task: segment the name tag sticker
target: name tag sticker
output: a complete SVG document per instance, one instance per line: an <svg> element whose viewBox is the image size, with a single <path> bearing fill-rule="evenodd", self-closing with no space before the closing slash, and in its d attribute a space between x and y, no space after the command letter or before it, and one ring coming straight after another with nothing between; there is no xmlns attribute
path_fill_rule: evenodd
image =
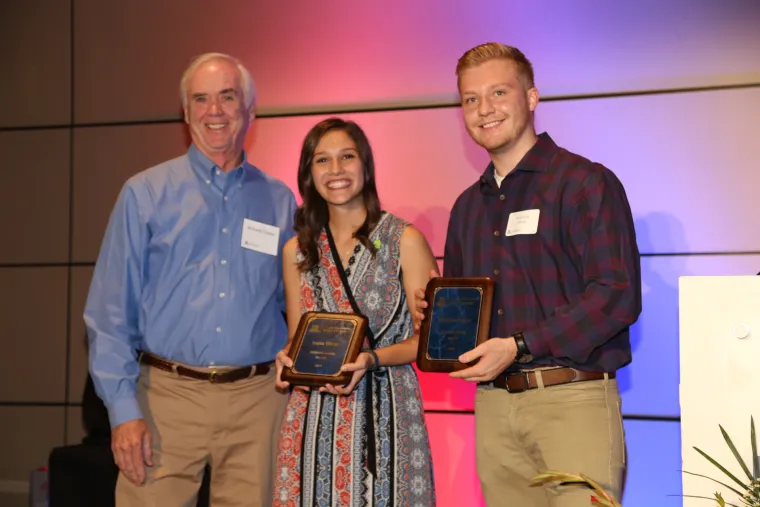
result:
<svg viewBox="0 0 760 507"><path fill-rule="evenodd" d="M280 228L245 218L244 218L242 231L241 246L250 250L256 251L277 257L279 240Z"/></svg>
<svg viewBox="0 0 760 507"><path fill-rule="evenodd" d="M531 209L518 212L512 212L509 216L506 232L506 236L511 236L525 234L537 234L540 210L538 209Z"/></svg>

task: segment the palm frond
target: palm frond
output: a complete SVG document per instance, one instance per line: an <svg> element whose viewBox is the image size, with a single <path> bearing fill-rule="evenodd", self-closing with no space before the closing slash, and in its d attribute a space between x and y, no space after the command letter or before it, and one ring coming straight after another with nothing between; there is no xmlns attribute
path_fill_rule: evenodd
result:
<svg viewBox="0 0 760 507"><path fill-rule="evenodd" d="M725 474L731 479L739 485L743 489L745 490L749 487L743 483L724 467L715 460L700 449L694 446L694 449Z"/></svg>
<svg viewBox="0 0 760 507"><path fill-rule="evenodd" d="M742 507L737 505L725 502L721 497L719 498L723 501L722 505L717 498L719 494L717 492L715 497L708 497L696 495L681 495L685 498L705 499L706 500L716 501L722 507Z"/></svg>
<svg viewBox="0 0 760 507"><path fill-rule="evenodd" d="M724 483L705 475L695 473L682 470L681 472L687 474L707 479L712 481L726 488L736 494L740 496L744 494L738 490Z"/></svg>
<svg viewBox="0 0 760 507"><path fill-rule="evenodd" d="M760 479L760 477L758 468L760 468L760 464L758 459L758 455L755 430L754 421L753 417L751 415L751 445L752 453L753 471L754 479L756 480Z"/></svg>
<svg viewBox="0 0 760 507"><path fill-rule="evenodd" d="M752 481L754 478L748 467L736 448L728 434L723 427L719 425L722 434L727 444L731 451L750 481Z"/></svg>

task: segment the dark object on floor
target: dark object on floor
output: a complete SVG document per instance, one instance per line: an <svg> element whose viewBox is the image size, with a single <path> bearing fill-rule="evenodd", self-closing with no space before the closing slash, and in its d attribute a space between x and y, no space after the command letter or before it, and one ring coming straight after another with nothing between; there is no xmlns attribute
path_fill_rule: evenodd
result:
<svg viewBox="0 0 760 507"><path fill-rule="evenodd" d="M118 473L110 447L111 432L106 408L95 392L91 377L88 375L83 398L82 410L84 427L87 434L80 444L58 447L52 450L48 461L49 495L49 507L115 507L114 495ZM209 496L210 470L207 468L201 485L197 507L209 507Z"/></svg>

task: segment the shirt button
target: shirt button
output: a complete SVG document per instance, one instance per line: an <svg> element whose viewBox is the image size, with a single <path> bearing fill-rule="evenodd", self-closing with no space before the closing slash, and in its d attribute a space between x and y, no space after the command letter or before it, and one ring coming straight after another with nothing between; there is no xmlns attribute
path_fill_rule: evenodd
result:
<svg viewBox="0 0 760 507"><path fill-rule="evenodd" d="M213 367L215 364L214 360L213 362L212 360L209 364L210 367Z"/></svg>
<svg viewBox="0 0 760 507"><path fill-rule="evenodd" d="M216 331L217 333L221 333L222 329L221 327L216 327Z"/></svg>
<svg viewBox="0 0 760 507"><path fill-rule="evenodd" d="M505 200L505 196L504 195L500 195L499 197L501 201Z"/></svg>
<svg viewBox="0 0 760 507"><path fill-rule="evenodd" d="M222 259L221 262L222 265L226 265L227 264L227 260L226 259Z"/></svg>
<svg viewBox="0 0 760 507"><path fill-rule="evenodd" d="M497 268L493 270L494 275L499 275L500 270Z"/></svg>
<svg viewBox="0 0 760 507"><path fill-rule="evenodd" d="M216 172L217 175L220 175L221 174L221 170L217 169Z"/></svg>
<svg viewBox="0 0 760 507"><path fill-rule="evenodd" d="M502 309L498 309L497 313L499 314L497 315L503 315L503 313L504 313Z"/></svg>
<svg viewBox="0 0 760 507"><path fill-rule="evenodd" d="M222 229L222 232L226 234L228 231L228 230L226 227Z"/></svg>
<svg viewBox="0 0 760 507"><path fill-rule="evenodd" d="M210 183L210 180L207 180L205 181L207 185L210 185L211 181Z"/></svg>
<svg viewBox="0 0 760 507"><path fill-rule="evenodd" d="M224 298L226 294L224 292L220 292L219 295L220 298Z"/></svg>
<svg viewBox="0 0 760 507"><path fill-rule="evenodd" d="M494 230L493 233L494 236L499 236L499 232L498 230Z"/></svg>
<svg viewBox="0 0 760 507"><path fill-rule="evenodd" d="M228 196L224 196L223 199L224 201L228 201Z"/></svg>

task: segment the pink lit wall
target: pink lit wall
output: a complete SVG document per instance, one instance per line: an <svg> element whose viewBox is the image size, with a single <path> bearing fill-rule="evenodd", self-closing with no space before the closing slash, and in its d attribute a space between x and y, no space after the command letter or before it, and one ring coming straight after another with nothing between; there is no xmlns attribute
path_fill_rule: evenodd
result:
<svg viewBox="0 0 760 507"><path fill-rule="evenodd" d="M259 90L259 117L246 142L249 160L294 188L300 143L312 124L334 113L357 121L367 132L375 152L380 194L385 207L413 222L425 233L437 256L442 256L449 209L459 193L476 179L487 163L487 156L466 136L456 104L455 61L468 47L491 40L517 45L532 59L541 96L536 123L562 145L610 167L623 180L632 206L642 258L643 314L633 331L634 362L620 373L629 467L624 506L680 506L677 281L681 275L755 274L760 270L760 232L754 219L760 178L756 149L760 119L760 3L755 0L642 0L623 4L600 0L577 2L510 0L269 1L137 0L131 2L6 0L0 8L0 27L12 49L0 55L5 77L0 102L0 150L11 183L0 187L0 211L6 218L3 236L19 239L0 243L0 327L10 336L30 336L26 341L11 340L9 367L0 372L0 445L11 451L0 459L0 505L10 505L32 469L44 463L51 447L82 438L79 405L86 368L81 311L94 262L113 201L124 180L138 171L183 152L187 147L177 92L180 73L193 54L218 50L239 56L252 71ZM432 443L439 507L482 506L473 452L473 386L436 374L419 375ZM41 371L35 387L20 386L13 380L28 370Z"/></svg>

